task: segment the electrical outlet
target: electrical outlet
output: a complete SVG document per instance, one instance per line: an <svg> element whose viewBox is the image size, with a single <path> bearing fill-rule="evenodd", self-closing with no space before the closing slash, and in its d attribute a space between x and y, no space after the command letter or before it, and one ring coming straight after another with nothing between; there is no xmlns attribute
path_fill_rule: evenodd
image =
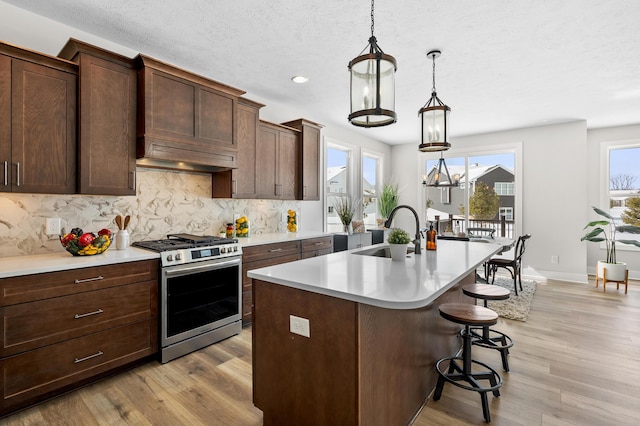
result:
<svg viewBox="0 0 640 426"><path fill-rule="evenodd" d="M551 256L551 263L554 264L558 264L559 262L559 256L555 255Z"/></svg>
<svg viewBox="0 0 640 426"><path fill-rule="evenodd" d="M310 337L310 328L308 319L302 318L296 316L290 315L290 332L306 337Z"/></svg>
<svg viewBox="0 0 640 426"><path fill-rule="evenodd" d="M47 218L46 221L46 234L49 235L58 235L60 234L61 226L61 219L59 218Z"/></svg>

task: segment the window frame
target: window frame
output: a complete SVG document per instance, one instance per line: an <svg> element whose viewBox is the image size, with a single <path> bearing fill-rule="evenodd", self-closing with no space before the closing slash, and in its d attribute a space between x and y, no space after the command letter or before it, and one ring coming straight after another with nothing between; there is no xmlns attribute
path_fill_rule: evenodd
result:
<svg viewBox="0 0 640 426"><path fill-rule="evenodd" d="M610 178L611 174L610 165L610 152L614 150L633 148L640 148L640 139L627 139L629 140L624 140L601 142L600 147L600 172L599 177L600 197L600 206L604 206L608 207L611 195L610 190ZM629 244L616 244L616 251L640 251L640 248ZM604 249L606 246L604 242L600 243L600 247Z"/></svg>
<svg viewBox="0 0 640 426"><path fill-rule="evenodd" d="M515 185L514 206L516 213L513 219L515 222L514 235L521 235L523 228L523 176L524 172L523 165L523 142L519 141L502 144L468 147L453 147L443 153L420 153L418 156L418 174L417 178L421 183L422 177L425 173L426 160L437 160L442 154L445 159L461 157L465 157L465 174L468 175L469 171L469 157L508 153L514 153L514 171L515 175L514 180ZM474 185L464 185L464 190L465 202L464 206L465 212L465 230L469 225L469 197ZM421 206L425 206L427 198L427 189L423 186L420 194Z"/></svg>

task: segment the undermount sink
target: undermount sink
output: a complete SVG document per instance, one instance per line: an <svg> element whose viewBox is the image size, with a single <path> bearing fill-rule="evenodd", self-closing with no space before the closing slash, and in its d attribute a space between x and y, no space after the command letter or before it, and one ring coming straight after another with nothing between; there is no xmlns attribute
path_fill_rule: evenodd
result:
<svg viewBox="0 0 640 426"><path fill-rule="evenodd" d="M354 252L351 253L353 254L380 257L387 258L391 258L390 250L388 246L383 247L376 247ZM407 254L413 254L415 249L413 247L407 246Z"/></svg>

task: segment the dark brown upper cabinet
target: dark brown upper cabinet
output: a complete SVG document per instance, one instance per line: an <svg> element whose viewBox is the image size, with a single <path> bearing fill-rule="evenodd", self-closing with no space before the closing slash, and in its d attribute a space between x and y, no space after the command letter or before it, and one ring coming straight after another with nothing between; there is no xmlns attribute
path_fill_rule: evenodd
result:
<svg viewBox="0 0 640 426"><path fill-rule="evenodd" d="M258 135L259 119L259 109L265 105L243 98L239 98L237 109L237 145L238 151L237 168L230 170L212 173L212 198L230 198L247 199L256 198L256 168L257 164L256 149L256 143Z"/></svg>
<svg viewBox="0 0 640 426"><path fill-rule="evenodd" d="M63 48L58 56L79 64L78 129L78 193L85 194L118 195L135 195L136 151L136 118L137 74L133 60L103 49L71 38Z"/></svg>
<svg viewBox="0 0 640 426"><path fill-rule="evenodd" d="M137 156L139 165L184 169L208 170L212 171L237 167L237 137L236 126L238 97L242 95L242 91L162 62L144 55L138 55L136 59L138 70L138 121Z"/></svg>
<svg viewBox="0 0 640 426"><path fill-rule="evenodd" d="M300 131L284 126L260 120L256 151L256 190L257 198L268 199L296 199L299 186L299 176L298 159Z"/></svg>
<svg viewBox="0 0 640 426"><path fill-rule="evenodd" d="M301 131L300 138L298 164L298 174L301 180L298 186L297 200L320 200L320 167L321 145L321 125L302 118L292 121L281 124Z"/></svg>
<svg viewBox="0 0 640 426"><path fill-rule="evenodd" d="M74 63L0 42L0 171L0 191L7 192L66 194L75 193L76 189L76 92L78 67Z"/></svg>

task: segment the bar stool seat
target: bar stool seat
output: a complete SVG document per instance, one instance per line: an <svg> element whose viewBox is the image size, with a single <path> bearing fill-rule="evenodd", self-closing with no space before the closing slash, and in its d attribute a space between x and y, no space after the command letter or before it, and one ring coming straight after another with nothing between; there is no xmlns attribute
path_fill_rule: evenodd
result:
<svg viewBox="0 0 640 426"><path fill-rule="evenodd" d="M439 306L439 312L442 317L457 324L464 325L465 331L462 335L463 341L462 356L452 356L442 358L436 362L436 369L439 376L433 398L436 402L440 398L446 381L463 389L475 391L480 393L485 422L490 422L490 413L486 394L491 391L496 398L500 396L499 388L503 385L502 378L498 372L486 364L472 359L471 354L472 343L470 330L471 326L488 327L497 323L498 314L490 309L476 305L461 303L446 303Z"/></svg>
<svg viewBox="0 0 640 426"><path fill-rule="evenodd" d="M487 326L480 327L470 327L469 332L471 335L471 344L500 351L502 361L503 369L508 372L509 368L508 359L509 349L513 346L514 342L509 336L504 333ZM486 308L489 300L507 300L510 296L510 290L499 286L486 284L470 284L462 287L463 294L478 299L482 299Z"/></svg>

